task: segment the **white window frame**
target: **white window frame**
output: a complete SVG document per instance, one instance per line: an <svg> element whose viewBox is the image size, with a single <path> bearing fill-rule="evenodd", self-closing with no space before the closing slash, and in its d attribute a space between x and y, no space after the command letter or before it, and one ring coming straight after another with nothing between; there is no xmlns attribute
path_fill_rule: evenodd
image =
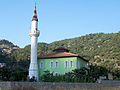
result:
<svg viewBox="0 0 120 90"><path fill-rule="evenodd" d="M50 61L50 68L53 68L54 64L53 66L53 61ZM52 64L51 65L51 63L52 63Z"/></svg>
<svg viewBox="0 0 120 90"><path fill-rule="evenodd" d="M72 59L70 62L70 66L71 68L74 67L74 63ZM72 62L72 63L71 64L71 62Z"/></svg>
<svg viewBox="0 0 120 90"><path fill-rule="evenodd" d="M69 64L68 65L68 61L67 59L64 63L64 67L67 68L68 68ZM67 65L66 63L67 61Z"/></svg>
<svg viewBox="0 0 120 90"><path fill-rule="evenodd" d="M40 61L40 68L43 68L43 63L44 62Z"/></svg>
<svg viewBox="0 0 120 90"><path fill-rule="evenodd" d="M55 61L55 68L58 68L59 66L59 62L57 61ZM56 63L57 63L57 64L56 65Z"/></svg>

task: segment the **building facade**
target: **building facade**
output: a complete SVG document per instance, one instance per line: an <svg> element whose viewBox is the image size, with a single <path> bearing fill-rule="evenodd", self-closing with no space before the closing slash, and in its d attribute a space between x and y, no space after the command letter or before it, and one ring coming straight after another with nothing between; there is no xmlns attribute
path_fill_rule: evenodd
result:
<svg viewBox="0 0 120 90"><path fill-rule="evenodd" d="M76 54L69 53L69 50L63 48L60 48L53 50L53 53L45 55L38 56L38 77L42 76L44 73L44 71L48 71L47 70L54 74L54 75L57 74L64 74L68 72L70 72L75 69L78 69L82 67L87 67L87 60L86 60L78 55Z"/></svg>
<svg viewBox="0 0 120 90"><path fill-rule="evenodd" d="M76 54L69 53L69 50L68 50L64 48L60 48L53 50L53 53L45 55L40 56L39 55L37 60L37 44L38 38L40 34L40 31L38 29L38 21L36 7L36 3L35 6L32 20L32 24L31 29L29 34L31 38L31 57L29 69L29 77L30 79L34 77L35 77L36 80L39 81L39 77L43 75L45 70L46 72L47 70L54 74L64 74L70 72L75 69L78 69L82 67L87 67L87 60L86 60L78 55Z"/></svg>

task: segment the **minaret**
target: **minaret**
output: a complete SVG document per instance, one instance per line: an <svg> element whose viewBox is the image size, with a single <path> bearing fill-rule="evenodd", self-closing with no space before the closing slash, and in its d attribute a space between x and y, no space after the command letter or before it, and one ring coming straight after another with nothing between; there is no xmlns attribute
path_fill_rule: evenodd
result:
<svg viewBox="0 0 120 90"><path fill-rule="evenodd" d="M39 36L40 32L38 29L38 21L36 9L36 2L35 5L32 21L32 25L29 35L30 33L31 39L31 58L29 70L29 78L35 77L35 78L38 82L38 70L37 57L37 40Z"/></svg>

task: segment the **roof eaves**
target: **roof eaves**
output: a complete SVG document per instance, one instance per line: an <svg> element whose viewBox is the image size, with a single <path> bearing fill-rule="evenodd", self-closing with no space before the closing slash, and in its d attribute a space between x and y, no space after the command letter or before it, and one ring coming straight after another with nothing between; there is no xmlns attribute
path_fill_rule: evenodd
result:
<svg viewBox="0 0 120 90"><path fill-rule="evenodd" d="M59 56L57 57L38 57L38 59L42 59L53 58L61 58L66 57L64 58L69 57L79 57L77 56Z"/></svg>
<svg viewBox="0 0 120 90"><path fill-rule="evenodd" d="M77 56L87 62L89 62L89 61L80 56Z"/></svg>
<svg viewBox="0 0 120 90"><path fill-rule="evenodd" d="M61 58L74 57L78 57L87 62L89 61L83 58L84 57L76 56L59 56L57 57L38 57L38 59L42 59L55 58Z"/></svg>

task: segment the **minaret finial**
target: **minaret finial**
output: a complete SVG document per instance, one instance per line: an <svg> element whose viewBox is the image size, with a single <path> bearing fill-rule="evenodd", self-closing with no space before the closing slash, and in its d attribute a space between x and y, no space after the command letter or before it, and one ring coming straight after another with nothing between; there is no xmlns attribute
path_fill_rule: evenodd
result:
<svg viewBox="0 0 120 90"><path fill-rule="evenodd" d="M36 8L36 3L35 1L35 6L33 16L32 21L35 21L33 20L38 21Z"/></svg>
<svg viewBox="0 0 120 90"><path fill-rule="evenodd" d="M35 11L36 9L36 0L35 2Z"/></svg>

